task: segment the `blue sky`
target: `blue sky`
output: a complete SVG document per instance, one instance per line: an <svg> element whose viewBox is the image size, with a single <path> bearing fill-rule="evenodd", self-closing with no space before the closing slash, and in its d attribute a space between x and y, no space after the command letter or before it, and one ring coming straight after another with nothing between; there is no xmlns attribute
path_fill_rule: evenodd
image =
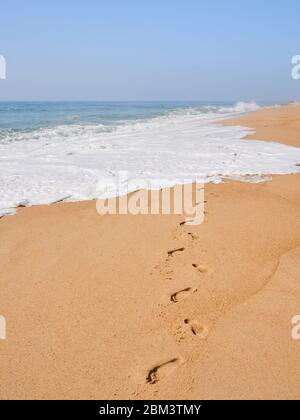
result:
<svg viewBox="0 0 300 420"><path fill-rule="evenodd" d="M292 56L300 53L300 4L299 0L124 0L2 0L0 8L0 54L5 56L7 61L7 81L0 81L0 100L237 100L275 101L280 100L300 99L300 81L295 81L291 78Z"/></svg>

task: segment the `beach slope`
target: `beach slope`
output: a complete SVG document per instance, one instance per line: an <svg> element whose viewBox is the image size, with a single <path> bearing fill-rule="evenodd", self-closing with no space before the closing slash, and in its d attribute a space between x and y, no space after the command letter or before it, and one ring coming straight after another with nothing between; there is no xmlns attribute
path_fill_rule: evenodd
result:
<svg viewBox="0 0 300 420"><path fill-rule="evenodd" d="M205 189L206 212L204 225L194 227L182 226L181 216L98 216L95 201L18 209L18 215L1 218L0 223L0 314L6 317L8 339L0 342L0 399L275 399L300 399L300 341L293 340L291 320L300 310L300 174L274 177L272 181L256 184L228 182L218 185L208 184ZM258 132L251 137L300 147L299 133L300 107L291 106L255 112L231 123L255 128Z"/></svg>

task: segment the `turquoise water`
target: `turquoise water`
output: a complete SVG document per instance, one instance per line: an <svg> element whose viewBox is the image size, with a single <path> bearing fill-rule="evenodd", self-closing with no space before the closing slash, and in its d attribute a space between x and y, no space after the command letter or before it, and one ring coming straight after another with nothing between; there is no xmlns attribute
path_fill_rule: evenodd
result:
<svg viewBox="0 0 300 420"><path fill-rule="evenodd" d="M234 106L234 102L0 102L0 130L28 130L65 125L97 124L108 125L120 125L128 122L148 119L163 115L173 111L191 109L206 112L213 110L217 111L221 107L230 107Z"/></svg>

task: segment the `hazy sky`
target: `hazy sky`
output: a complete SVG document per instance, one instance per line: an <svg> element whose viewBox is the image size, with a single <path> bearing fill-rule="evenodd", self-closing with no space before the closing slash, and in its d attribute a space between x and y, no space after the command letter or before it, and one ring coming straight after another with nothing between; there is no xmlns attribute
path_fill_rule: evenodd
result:
<svg viewBox="0 0 300 420"><path fill-rule="evenodd" d="M266 100L275 101L279 100L300 99L300 81L295 81L291 78L292 56L300 53L300 0L90 0L2 0L0 7L0 55L5 55L7 62L7 81L0 81L0 100Z"/></svg>

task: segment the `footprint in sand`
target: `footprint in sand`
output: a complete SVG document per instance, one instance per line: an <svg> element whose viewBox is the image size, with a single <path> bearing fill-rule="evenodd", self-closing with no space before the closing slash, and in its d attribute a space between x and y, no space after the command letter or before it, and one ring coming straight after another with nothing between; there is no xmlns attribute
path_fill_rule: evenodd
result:
<svg viewBox="0 0 300 420"><path fill-rule="evenodd" d="M171 295L171 300L173 303L177 303L186 299L192 294L197 292L197 289L193 288L186 288Z"/></svg>
<svg viewBox="0 0 300 420"><path fill-rule="evenodd" d="M204 274L209 273L212 271L209 268L204 265L193 264L191 265L201 273Z"/></svg>
<svg viewBox="0 0 300 420"><path fill-rule="evenodd" d="M190 236L193 241L199 239L199 236L197 234L190 232L188 232L189 237Z"/></svg>
<svg viewBox="0 0 300 420"><path fill-rule="evenodd" d="M184 363L184 359L182 357L178 357L168 361L168 362L162 364L155 367L149 371L147 378L147 383L153 385L157 383L167 377L171 374L180 366Z"/></svg>
<svg viewBox="0 0 300 420"><path fill-rule="evenodd" d="M183 247L181 248L176 249L169 251L168 252L168 256L171 257L176 253L183 252L185 251L185 248Z"/></svg>
<svg viewBox="0 0 300 420"><path fill-rule="evenodd" d="M188 319L187 319L183 322L190 327L192 333L196 336L201 339L206 339L209 333L209 331L207 327L197 321Z"/></svg>
<svg viewBox="0 0 300 420"><path fill-rule="evenodd" d="M198 222L197 224L197 218L193 218L195 219L191 219L181 222L180 224L181 228L183 226L190 226L197 225L200 223ZM203 211L204 215L208 214L205 210L204 213Z"/></svg>

